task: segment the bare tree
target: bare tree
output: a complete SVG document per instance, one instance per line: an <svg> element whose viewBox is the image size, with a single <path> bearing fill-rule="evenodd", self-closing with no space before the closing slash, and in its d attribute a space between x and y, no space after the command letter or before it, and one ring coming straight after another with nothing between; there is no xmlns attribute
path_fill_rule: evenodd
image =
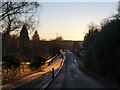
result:
<svg viewBox="0 0 120 90"><path fill-rule="evenodd" d="M20 30L21 27L25 24L27 25L28 29L32 28L32 31L35 27L35 17L34 17L36 14L37 10L40 5L38 2L4 2L0 3L2 4L0 8L2 12L0 14L0 21L1 21L0 23L2 30L0 31L6 34L10 34L12 31L16 31Z"/></svg>

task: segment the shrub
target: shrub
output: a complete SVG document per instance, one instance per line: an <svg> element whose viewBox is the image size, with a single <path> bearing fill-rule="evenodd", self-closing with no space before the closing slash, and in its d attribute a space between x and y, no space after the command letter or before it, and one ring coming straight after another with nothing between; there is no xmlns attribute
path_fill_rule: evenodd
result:
<svg viewBox="0 0 120 90"><path fill-rule="evenodd" d="M3 85L9 83L16 81L24 77L33 73L34 73L29 67L29 65L20 65L19 67L15 68L11 67L13 68L2 68L2 83Z"/></svg>
<svg viewBox="0 0 120 90"><path fill-rule="evenodd" d="M20 61L21 63L20 57L16 54L8 54L10 55L3 56L2 59L3 63L3 67L9 68L11 67L18 68L16 67L20 66Z"/></svg>
<svg viewBox="0 0 120 90"><path fill-rule="evenodd" d="M34 57L32 61L31 60L30 68L33 68L38 69L41 65L45 64L45 58L40 56L36 56L38 57Z"/></svg>

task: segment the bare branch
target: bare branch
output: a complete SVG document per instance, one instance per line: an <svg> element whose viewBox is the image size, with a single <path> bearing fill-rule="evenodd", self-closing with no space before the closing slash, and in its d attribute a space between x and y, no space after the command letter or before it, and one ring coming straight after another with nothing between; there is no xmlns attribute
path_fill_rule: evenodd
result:
<svg viewBox="0 0 120 90"><path fill-rule="evenodd" d="M24 24L26 24L24 23L28 24L29 30L30 28L33 29L35 28L34 24L35 26L34 18L33 18L35 15L35 13L38 7L39 7L39 3L37 2L2 2L2 7L1 6L0 8L2 8L2 13L0 16L0 21L4 22L2 23L0 23L1 24L0 26L1 26L5 29L2 31L9 33L12 31L17 30ZM28 18L24 17L26 18L23 18L26 13L27 17ZM3 24L5 25L2 25Z"/></svg>

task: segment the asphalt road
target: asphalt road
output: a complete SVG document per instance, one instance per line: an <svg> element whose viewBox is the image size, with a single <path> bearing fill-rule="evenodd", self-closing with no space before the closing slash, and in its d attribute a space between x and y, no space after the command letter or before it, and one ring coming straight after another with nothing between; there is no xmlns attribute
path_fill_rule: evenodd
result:
<svg viewBox="0 0 120 90"><path fill-rule="evenodd" d="M62 69L58 75L51 83L48 87L47 89L54 88L106 88L106 87L97 81L88 76L81 71L79 70L78 66L78 62L74 54L73 53L69 53L66 55L66 59L64 65Z"/></svg>

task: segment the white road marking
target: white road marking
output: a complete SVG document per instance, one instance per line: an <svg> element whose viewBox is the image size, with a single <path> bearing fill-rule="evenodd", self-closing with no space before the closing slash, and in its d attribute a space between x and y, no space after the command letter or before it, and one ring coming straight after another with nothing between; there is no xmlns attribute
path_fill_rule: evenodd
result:
<svg viewBox="0 0 120 90"><path fill-rule="evenodd" d="M77 78L79 76L76 74L73 76Z"/></svg>
<svg viewBox="0 0 120 90"><path fill-rule="evenodd" d="M76 59L73 61L77 62Z"/></svg>

